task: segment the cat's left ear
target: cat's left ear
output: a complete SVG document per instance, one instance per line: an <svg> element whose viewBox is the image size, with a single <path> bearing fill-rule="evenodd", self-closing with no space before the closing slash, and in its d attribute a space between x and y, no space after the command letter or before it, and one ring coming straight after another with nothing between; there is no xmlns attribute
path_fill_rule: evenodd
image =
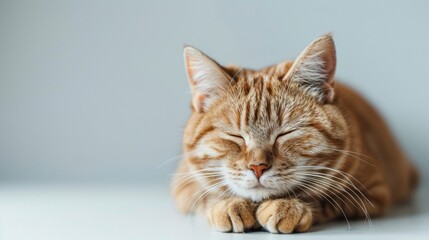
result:
<svg viewBox="0 0 429 240"><path fill-rule="evenodd" d="M322 103L332 103L334 99L334 77L336 66L336 59L335 46L331 34L328 33L312 42L297 58L283 79L286 80L294 81L300 84L305 91Z"/></svg>

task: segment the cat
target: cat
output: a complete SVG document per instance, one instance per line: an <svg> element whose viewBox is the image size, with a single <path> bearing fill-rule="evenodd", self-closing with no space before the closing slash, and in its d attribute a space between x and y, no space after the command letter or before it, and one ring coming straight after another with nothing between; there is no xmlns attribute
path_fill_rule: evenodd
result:
<svg viewBox="0 0 429 240"><path fill-rule="evenodd" d="M334 81L336 65L336 54L332 34L325 34L311 43L294 61L288 61L260 70L253 70L231 66L222 66L200 51L190 46L184 47L184 57L187 75L192 92L191 108L192 112L184 132L184 153L172 182L172 193L178 209L185 213L199 212L205 214L212 228L225 232L244 232L262 228L272 233L306 232L312 225L339 218L364 218L370 222L372 217L380 215L393 205L409 199L418 182L418 173L401 150L383 119L365 99L349 87Z"/></svg>

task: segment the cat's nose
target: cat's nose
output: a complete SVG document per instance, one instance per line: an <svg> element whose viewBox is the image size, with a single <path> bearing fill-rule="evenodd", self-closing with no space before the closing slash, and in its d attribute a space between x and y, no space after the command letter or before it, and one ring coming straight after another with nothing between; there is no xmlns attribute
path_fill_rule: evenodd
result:
<svg viewBox="0 0 429 240"><path fill-rule="evenodd" d="M254 171L255 175L259 181L260 176L261 177L263 173L263 172L267 170L270 166L269 166L266 164L260 164L256 165L252 164L248 166L248 167Z"/></svg>

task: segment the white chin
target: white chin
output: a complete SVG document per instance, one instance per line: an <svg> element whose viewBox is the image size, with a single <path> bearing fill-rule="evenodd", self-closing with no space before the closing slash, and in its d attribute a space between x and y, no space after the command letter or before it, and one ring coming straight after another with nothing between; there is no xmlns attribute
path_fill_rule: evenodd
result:
<svg viewBox="0 0 429 240"><path fill-rule="evenodd" d="M262 187L252 188L241 188L237 187L233 186L235 187L231 187L231 189L235 194L244 198L249 199L255 202L259 202L266 199L270 198L272 196L276 195L277 191L270 189Z"/></svg>

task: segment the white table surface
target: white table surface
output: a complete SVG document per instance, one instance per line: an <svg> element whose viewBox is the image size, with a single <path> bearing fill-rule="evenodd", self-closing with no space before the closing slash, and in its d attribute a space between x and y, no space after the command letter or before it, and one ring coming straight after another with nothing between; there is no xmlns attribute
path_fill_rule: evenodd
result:
<svg viewBox="0 0 429 240"><path fill-rule="evenodd" d="M22 240L53 239L57 240L80 239L102 240L113 239L129 240L134 239L144 240L161 239L196 239L200 240L207 239L342 239L402 239L412 236L412 239L429 239L429 193L422 185L413 203L399 208L383 219L373 219L374 228L372 229L362 221L352 221L350 231L344 221L313 227L310 233L288 235L272 234L265 232L257 232L241 234L222 233L211 230L208 226L204 218L192 216L184 216L177 213L172 203L167 185L97 185L31 184L8 184L2 183L0 187L0 240Z"/></svg>

